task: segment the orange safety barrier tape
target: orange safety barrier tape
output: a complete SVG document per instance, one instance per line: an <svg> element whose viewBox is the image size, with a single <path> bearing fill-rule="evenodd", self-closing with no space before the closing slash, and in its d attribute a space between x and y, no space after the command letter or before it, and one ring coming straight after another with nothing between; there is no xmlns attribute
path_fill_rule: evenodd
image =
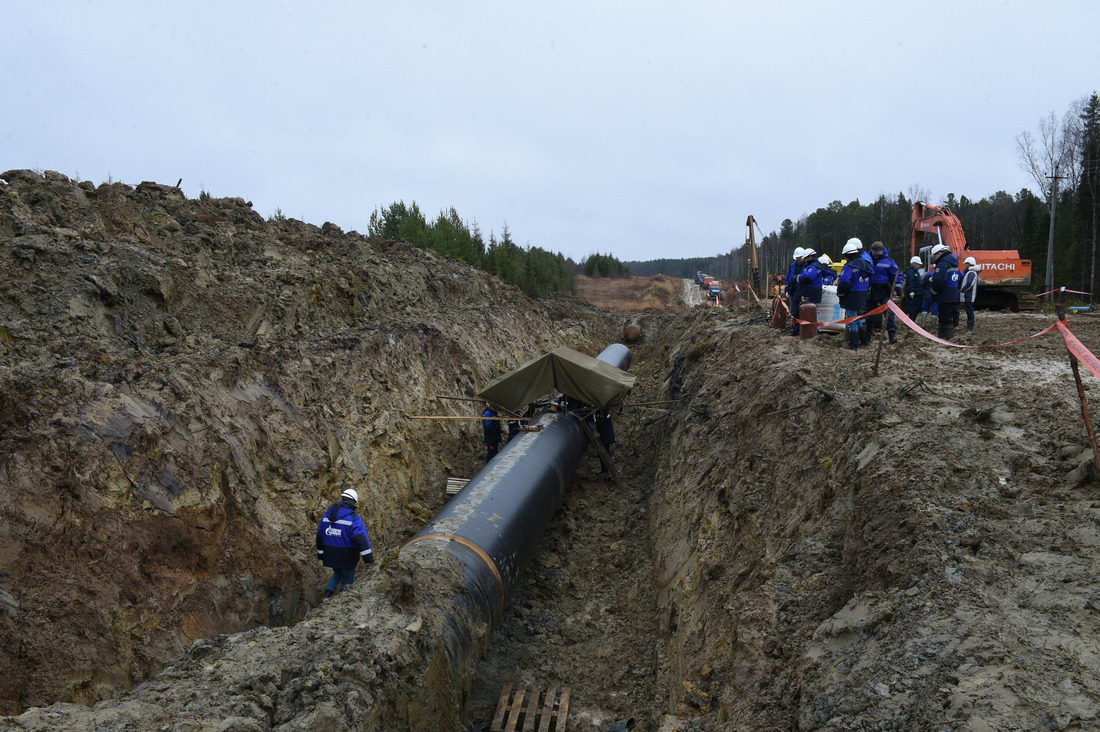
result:
<svg viewBox="0 0 1100 732"><path fill-rule="evenodd" d="M869 316L882 313L890 308L906 326L928 339L946 346L961 348L986 348L1001 347L1015 344L1050 333L1057 329L1057 323L1041 331L1013 341L995 344L964 344L956 343L942 339L926 331L909 318L902 308L892 300L865 313L836 321L824 322L813 322L800 320L792 315L792 320L797 323L821 327L830 325L847 324Z"/></svg>
<svg viewBox="0 0 1100 732"><path fill-rule="evenodd" d="M1069 352L1095 376L1100 380L1100 359L1090 351L1072 332L1065 320L1058 320L1050 326L1040 331L1016 340L994 344L973 345L950 342L929 333L914 322L902 309L899 305L891 300L881 306L858 316L830 322L813 322L800 320L792 316L792 320L798 323L820 327L830 325L851 323L865 317L881 313L888 309L892 310L906 326L928 339L943 345L959 348L993 348L1013 345L1042 336L1057 330L1064 340ZM790 311L784 299L780 300L789 315Z"/></svg>
<svg viewBox="0 0 1100 732"><path fill-rule="evenodd" d="M941 339L927 332L910 319L906 313L894 302L890 300L887 304L905 325L927 338L941 344L959 348L990 348L1007 346L1017 344L1027 340L1045 335L1057 329L1056 323L1039 332L1012 341L996 344L978 345L960 344Z"/></svg>
<svg viewBox="0 0 1100 732"><path fill-rule="evenodd" d="M1065 341L1068 350L1073 356L1098 378L1100 378L1100 360L1083 345L1069 329L1067 324L1062 320L1057 320L1055 325Z"/></svg>
<svg viewBox="0 0 1100 732"><path fill-rule="evenodd" d="M1058 292L1058 293L1065 292L1076 294L1089 295L1093 293L1072 290L1068 289L1065 286L1058 288L1035 295L1035 297L1041 297L1050 294Z"/></svg>

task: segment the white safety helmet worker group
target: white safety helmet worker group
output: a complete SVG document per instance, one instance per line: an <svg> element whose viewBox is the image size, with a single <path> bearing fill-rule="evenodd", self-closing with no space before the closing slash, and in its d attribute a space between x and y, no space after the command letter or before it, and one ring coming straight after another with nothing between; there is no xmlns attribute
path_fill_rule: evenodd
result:
<svg viewBox="0 0 1100 732"><path fill-rule="evenodd" d="M796 247L793 253L792 259L796 260L800 259L805 256L805 249L801 247Z"/></svg>
<svg viewBox="0 0 1100 732"><path fill-rule="evenodd" d="M821 254L819 257L819 262L827 266L832 264L831 258L826 254Z"/></svg>
<svg viewBox="0 0 1100 732"><path fill-rule="evenodd" d="M931 257L935 258L937 256L942 253L948 252L950 248L942 244L938 244L933 246L930 252Z"/></svg>
<svg viewBox="0 0 1100 732"><path fill-rule="evenodd" d="M358 496L357 492L353 489L347 489L342 492L341 497L352 500L353 502L358 503Z"/></svg>
<svg viewBox="0 0 1100 732"><path fill-rule="evenodd" d="M848 240L842 249L842 253L846 256L854 254L862 250L863 245L860 239L853 237Z"/></svg>
<svg viewBox="0 0 1100 732"><path fill-rule="evenodd" d="M812 248L807 248L803 250L803 258L815 255L816 251Z"/></svg>
<svg viewBox="0 0 1100 732"><path fill-rule="evenodd" d="M971 256L972 257L967 257L964 261L964 263L972 267L977 265L976 259L975 258Z"/></svg>
<svg viewBox="0 0 1100 732"><path fill-rule="evenodd" d="M910 261L910 264L917 264L919 265L924 264L919 256L913 256Z"/></svg>

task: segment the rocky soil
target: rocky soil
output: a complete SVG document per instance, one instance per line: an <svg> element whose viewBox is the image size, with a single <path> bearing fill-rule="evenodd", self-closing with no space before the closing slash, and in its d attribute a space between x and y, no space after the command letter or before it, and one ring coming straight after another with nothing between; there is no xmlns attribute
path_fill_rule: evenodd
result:
<svg viewBox="0 0 1100 732"><path fill-rule="evenodd" d="M294 221L264 222L243 200L191 201L166 185L98 186L16 170L0 177L0 253L11 284L0 297L0 532L0 696L9 714L0 729L486 729L502 684L521 682L571 688L570 730L606 730L633 717L637 730L1067 730L1100 728L1100 566L1096 472L1065 347L1057 333L1002 348L949 349L904 331L901 343L848 352L830 335L804 342L761 324L759 306L691 307L679 314L607 313L566 297L536 302L466 266L400 245ZM598 460L587 457L536 558L472 670L447 668L436 639L451 567L430 583L394 555L441 501L447 475L471 475L481 465L477 423L410 420L410 414L468 414L467 405L432 397L472 394L490 378L560 344L594 353L619 336L625 317L637 319L644 333L634 348L635 405L615 413L622 486L597 476ZM315 608L323 575L309 553L318 513L347 485L360 490L383 566L339 599ZM982 313L969 345L991 346L1041 331L1053 316ZM1071 315L1070 328L1093 353L1100 349L1100 315ZM1098 380L1084 371L1084 390L1095 400Z"/></svg>

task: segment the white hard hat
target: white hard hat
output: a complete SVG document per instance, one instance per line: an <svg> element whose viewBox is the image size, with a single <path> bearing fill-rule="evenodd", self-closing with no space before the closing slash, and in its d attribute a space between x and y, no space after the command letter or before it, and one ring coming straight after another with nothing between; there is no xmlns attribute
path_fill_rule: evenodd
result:
<svg viewBox="0 0 1100 732"><path fill-rule="evenodd" d="M938 244L933 246L930 253L934 257L941 253L949 251L949 247L942 244Z"/></svg>
<svg viewBox="0 0 1100 732"><path fill-rule="evenodd" d="M791 258L796 260L802 258L805 254L805 250L801 247L796 247Z"/></svg>
<svg viewBox="0 0 1100 732"><path fill-rule="evenodd" d="M831 258L826 254L821 254L818 261L826 265L830 265L832 262Z"/></svg>
<svg viewBox="0 0 1100 732"><path fill-rule="evenodd" d="M842 254L847 256L859 252L862 246L858 239L852 238L854 239L849 239L842 249Z"/></svg>
<svg viewBox="0 0 1100 732"><path fill-rule="evenodd" d="M341 493L341 498L350 498L353 502L358 503L358 496L357 492L353 489L346 489Z"/></svg>
<svg viewBox="0 0 1100 732"><path fill-rule="evenodd" d="M967 257L964 261L964 263L968 265L975 266L977 263L975 258L971 256L972 257Z"/></svg>
<svg viewBox="0 0 1100 732"><path fill-rule="evenodd" d="M807 248L803 250L803 257L808 257L816 254L816 251L812 248Z"/></svg>
<svg viewBox="0 0 1100 732"><path fill-rule="evenodd" d="M911 264L922 264L922 259L918 256L913 256L910 261Z"/></svg>
<svg viewBox="0 0 1100 732"><path fill-rule="evenodd" d="M853 237L848 240L845 247L851 246L855 247L854 251L858 251L863 249L863 245L861 240L857 237Z"/></svg>

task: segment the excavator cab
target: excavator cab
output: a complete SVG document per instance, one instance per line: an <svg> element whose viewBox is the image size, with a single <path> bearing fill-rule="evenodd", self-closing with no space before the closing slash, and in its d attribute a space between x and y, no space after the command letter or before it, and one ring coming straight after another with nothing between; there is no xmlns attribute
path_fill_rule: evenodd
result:
<svg viewBox="0 0 1100 732"><path fill-rule="evenodd" d="M922 262L922 269L927 272L933 267L931 260L931 250L935 244L920 247L915 256L919 256Z"/></svg>

